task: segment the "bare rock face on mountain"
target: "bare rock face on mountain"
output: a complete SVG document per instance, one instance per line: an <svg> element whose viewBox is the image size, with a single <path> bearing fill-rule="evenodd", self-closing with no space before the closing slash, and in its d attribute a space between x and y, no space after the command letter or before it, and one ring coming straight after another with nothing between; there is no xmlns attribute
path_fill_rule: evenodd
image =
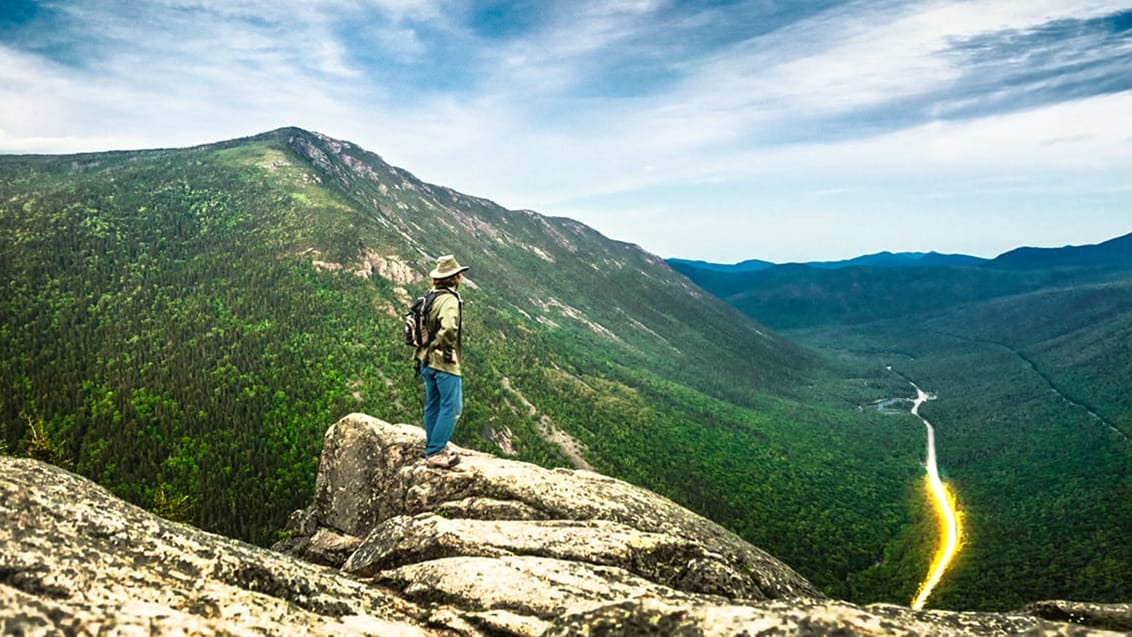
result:
<svg viewBox="0 0 1132 637"><path fill-rule="evenodd" d="M290 518L291 536L275 548L304 556L303 560L161 519L116 498L88 480L47 464L0 456L0 635L162 634L225 635L820 635L1104 635L1096 626L1125 631L1132 623L1132 606L1043 602L1016 614L932 612L887 605L859 606L827 599L785 565L718 526L654 494L588 471L547 470L468 451L454 470L430 469L421 461L422 430L355 414L342 419L328 430L313 504Z"/></svg>

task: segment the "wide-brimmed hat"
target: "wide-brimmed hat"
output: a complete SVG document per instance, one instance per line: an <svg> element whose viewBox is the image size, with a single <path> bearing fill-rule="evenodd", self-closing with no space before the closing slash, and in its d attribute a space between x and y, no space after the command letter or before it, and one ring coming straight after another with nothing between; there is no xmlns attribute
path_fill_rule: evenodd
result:
<svg viewBox="0 0 1132 637"><path fill-rule="evenodd" d="M430 272L430 277L437 280L446 279L469 269L468 267L459 265L453 255L446 255L438 258L436 268Z"/></svg>

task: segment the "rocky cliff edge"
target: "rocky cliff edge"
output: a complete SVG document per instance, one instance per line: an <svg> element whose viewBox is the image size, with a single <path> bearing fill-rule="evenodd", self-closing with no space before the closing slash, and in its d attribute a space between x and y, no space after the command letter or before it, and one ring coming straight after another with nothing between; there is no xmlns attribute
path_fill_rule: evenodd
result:
<svg viewBox="0 0 1132 637"><path fill-rule="evenodd" d="M423 433L418 427L390 424L362 414L351 414L328 429L312 504L292 515L283 539L270 551L158 518L119 500L83 478L38 462L0 457L0 632L6 635L104 634L529 635L1103 635L1105 630L1132 630L1132 606L1044 602L1012 614L921 611L890 605L858 606L828 599L786 565L719 526L652 493L592 472L546 469L461 449L461 465L451 470L427 468L422 461Z"/></svg>

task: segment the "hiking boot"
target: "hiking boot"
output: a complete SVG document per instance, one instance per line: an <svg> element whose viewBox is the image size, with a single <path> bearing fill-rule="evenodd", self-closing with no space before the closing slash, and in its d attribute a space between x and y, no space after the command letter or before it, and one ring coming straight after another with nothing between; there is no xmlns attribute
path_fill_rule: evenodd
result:
<svg viewBox="0 0 1132 637"><path fill-rule="evenodd" d="M447 451L442 451L431 456L425 458L426 465L433 468L449 468L458 462L458 457L454 457Z"/></svg>

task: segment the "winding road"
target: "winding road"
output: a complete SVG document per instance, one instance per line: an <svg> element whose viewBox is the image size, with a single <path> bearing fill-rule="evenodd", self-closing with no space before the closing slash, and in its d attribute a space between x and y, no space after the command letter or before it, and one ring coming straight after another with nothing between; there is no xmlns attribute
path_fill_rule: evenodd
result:
<svg viewBox="0 0 1132 637"><path fill-rule="evenodd" d="M934 427L918 413L920 406L929 399L929 395L915 384L908 381L916 389L917 395L911 413L921 419L927 429L927 459L925 465L928 476L928 484L941 529L941 540L926 578L921 584L918 593L911 605L915 610L921 610L953 558L960 548L961 530L960 516L956 510L954 498L940 477L937 462Z"/></svg>

